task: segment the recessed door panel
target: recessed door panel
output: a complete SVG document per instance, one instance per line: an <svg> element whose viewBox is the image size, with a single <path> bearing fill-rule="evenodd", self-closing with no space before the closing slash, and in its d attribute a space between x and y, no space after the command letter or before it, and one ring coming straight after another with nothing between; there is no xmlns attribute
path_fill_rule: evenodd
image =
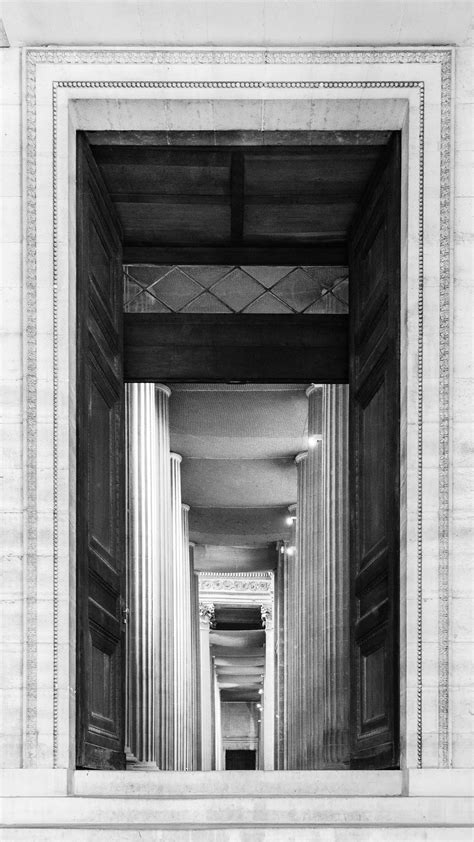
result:
<svg viewBox="0 0 474 842"><path fill-rule="evenodd" d="M79 134L77 164L78 186L78 252L77 275L78 349L77 498L77 630L78 650L77 675L77 766L85 768L124 768L124 628L122 623L124 554L124 455L122 345L122 259L118 224L85 138Z"/></svg>
<svg viewBox="0 0 474 842"><path fill-rule="evenodd" d="M368 188L350 235L349 250L350 294L349 332L350 358L350 490L351 528L351 765L355 768L395 768L399 762L399 484L400 367L399 362L400 284L400 138L396 133L388 147L386 156Z"/></svg>

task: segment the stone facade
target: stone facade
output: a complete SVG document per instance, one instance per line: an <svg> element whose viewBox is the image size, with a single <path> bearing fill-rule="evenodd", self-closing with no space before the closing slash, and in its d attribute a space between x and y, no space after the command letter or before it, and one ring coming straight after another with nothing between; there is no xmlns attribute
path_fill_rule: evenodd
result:
<svg viewBox="0 0 474 842"><path fill-rule="evenodd" d="M472 607L469 523L473 474L470 448L472 377L471 273L472 49L469 44L452 49L328 50L203 50L8 48L0 50L2 69L2 374L3 508L1 741L2 789L6 796L27 793L46 800L7 798L4 813L11 839L29 838L40 812L49 829L35 829L35 840L61 838L67 824L66 838L93 839L88 827L116 827L110 838L132 839L139 809L144 838L156 838L159 827L190 828L194 839L211 827L227 828L222 838L238 840L241 826L249 839L257 838L263 814L265 839L287 839L287 826L299 827L297 839L323 838L324 827L339 828L337 839L367 839L367 828L398 840L389 828L406 825L418 839L429 824L432 839L469 839L467 804L461 797L466 791L473 754L471 714ZM244 129L399 128L403 131L402 296L402 571L401 614L402 769L400 773L304 772L283 780L271 771L230 784L224 774L212 773L213 800L198 799L209 792L207 779L136 773L74 772L75 673L74 374L74 129L131 127L144 129ZM153 802L136 800L148 792L164 796L158 820ZM232 795L223 813L219 795ZM113 795L99 807L94 795ZM278 798L293 795L279 810ZM160 839L172 837L162 828Z"/></svg>

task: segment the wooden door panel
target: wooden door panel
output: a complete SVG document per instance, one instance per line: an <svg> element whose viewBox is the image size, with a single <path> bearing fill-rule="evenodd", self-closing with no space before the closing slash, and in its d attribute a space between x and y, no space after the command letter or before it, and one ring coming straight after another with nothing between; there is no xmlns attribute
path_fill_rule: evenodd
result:
<svg viewBox="0 0 474 842"><path fill-rule="evenodd" d="M399 763L399 667L398 658L399 572L399 443L400 383L399 379L400 265L400 136L394 135L384 160L366 193L349 241L350 293L349 336L350 352L350 489L351 511L351 765L355 768L394 768Z"/></svg>
<svg viewBox="0 0 474 842"><path fill-rule="evenodd" d="M121 271L122 262L119 227L85 138L79 134L77 167L78 179L78 251L77 274L78 350L77 372L78 394L77 440L77 628L78 650L77 680L77 765L86 768L124 768L124 629L122 621L124 564L124 426Z"/></svg>
<svg viewBox="0 0 474 842"><path fill-rule="evenodd" d="M386 543L386 462L387 456L385 423L386 415L386 386L384 378L376 387L366 403L359 400L360 413L358 425L359 465L360 478L359 521L358 535L360 540L359 549L359 568L364 567L375 546Z"/></svg>
<svg viewBox="0 0 474 842"><path fill-rule="evenodd" d="M118 719L117 700L115 692L116 674L119 667L119 655L117 644L117 638L103 632L102 618L97 626L91 616L90 624L91 650L90 711L91 715L90 730L100 737L98 743L108 745L111 738L117 743L117 751L120 751L120 729Z"/></svg>
<svg viewBox="0 0 474 842"><path fill-rule="evenodd" d="M375 632L366 636L361 641L360 673L361 693L360 721L359 723L360 733L364 735L366 743L376 745L381 734L383 740L387 729L387 693L389 683L387 679L385 662L387 657L386 634L386 628L383 626Z"/></svg>

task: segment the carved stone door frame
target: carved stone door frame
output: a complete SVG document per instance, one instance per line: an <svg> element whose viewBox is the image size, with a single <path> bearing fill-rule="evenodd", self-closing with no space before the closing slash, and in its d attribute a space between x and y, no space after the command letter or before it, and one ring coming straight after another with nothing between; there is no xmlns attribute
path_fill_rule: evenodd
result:
<svg viewBox="0 0 474 842"><path fill-rule="evenodd" d="M24 174L25 239L24 266L26 484L25 507L24 768L74 769L75 711L75 454L72 445L75 422L75 133L77 129L204 130L402 130L401 488L401 701L402 769L449 766L450 729L448 680L449 390L450 234L451 48L408 50L213 50L25 48L24 55L25 115Z"/></svg>

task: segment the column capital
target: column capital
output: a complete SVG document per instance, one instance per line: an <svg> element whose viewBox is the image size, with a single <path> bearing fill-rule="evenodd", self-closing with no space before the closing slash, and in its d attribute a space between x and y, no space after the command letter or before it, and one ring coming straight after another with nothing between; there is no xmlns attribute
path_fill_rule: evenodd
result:
<svg viewBox="0 0 474 842"><path fill-rule="evenodd" d="M174 452L170 452L170 460L179 463L183 462L182 461L182 456L179 454Z"/></svg>
<svg viewBox="0 0 474 842"><path fill-rule="evenodd" d="M297 465L306 459L308 455L308 451L303 451L305 452L300 452L295 458L295 460L294 460Z"/></svg>
<svg viewBox="0 0 474 842"><path fill-rule="evenodd" d="M261 605L261 616L262 624L263 628L268 629L273 628L273 613L271 605Z"/></svg>
<svg viewBox="0 0 474 842"><path fill-rule="evenodd" d="M171 389L167 386L163 384L157 383L155 385L155 390L163 392L168 398L171 394Z"/></svg>
<svg viewBox="0 0 474 842"><path fill-rule="evenodd" d="M320 384L316 384L312 383L306 390L306 395L308 398L313 395L315 395L322 396L323 388L324 387Z"/></svg>
<svg viewBox="0 0 474 842"><path fill-rule="evenodd" d="M190 511L190 506L188 504L184 503L182 503L181 506L182 510L188 512Z"/></svg>
<svg viewBox="0 0 474 842"><path fill-rule="evenodd" d="M213 603L209 603L199 602L199 612L200 624L201 628L208 627L212 629L215 618L215 607Z"/></svg>
<svg viewBox="0 0 474 842"><path fill-rule="evenodd" d="M297 504L296 502L291 504L287 507L290 514L292 515L296 513L297 508Z"/></svg>

